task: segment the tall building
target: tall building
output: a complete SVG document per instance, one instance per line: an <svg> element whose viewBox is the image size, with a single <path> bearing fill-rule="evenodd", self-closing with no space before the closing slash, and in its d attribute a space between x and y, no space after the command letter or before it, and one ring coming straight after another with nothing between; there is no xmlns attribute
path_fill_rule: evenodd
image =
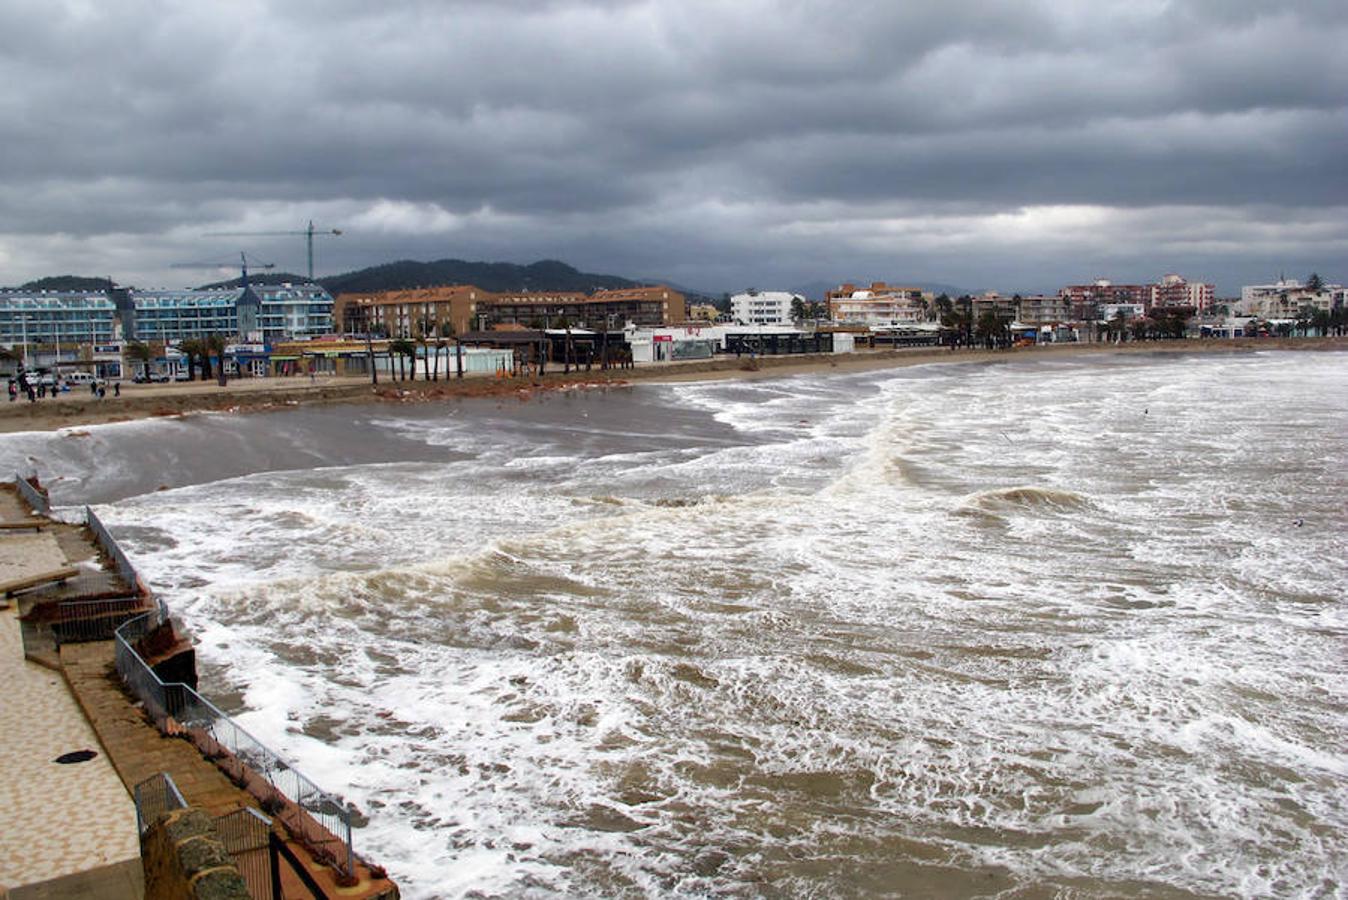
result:
<svg viewBox="0 0 1348 900"><path fill-rule="evenodd" d="M1059 295L1069 300L1074 306L1073 318L1085 320L1097 318L1102 307L1123 307L1140 306L1149 311L1153 306L1170 307L1192 307L1201 312L1206 312L1214 303L1215 287L1211 283L1191 282L1176 274L1166 274L1160 282L1152 284L1115 284L1106 279L1099 279L1089 284L1070 285L1059 290Z"/></svg>
<svg viewBox="0 0 1348 900"><path fill-rule="evenodd" d="M737 323L749 325L788 325L792 323L792 309L793 301L806 302L802 295L784 291L766 291L750 290L731 296L731 317Z"/></svg>
<svg viewBox="0 0 1348 900"><path fill-rule="evenodd" d="M1206 312L1213 305L1215 294L1215 286L1209 283L1191 282L1176 274L1166 274L1160 282L1155 285L1152 300L1152 306L1165 308L1184 307L1192 307L1200 313Z"/></svg>
<svg viewBox="0 0 1348 900"><path fill-rule="evenodd" d="M1137 306L1146 309L1150 307L1155 286L1148 284L1115 284L1106 279L1098 279L1090 284L1071 285L1060 289L1059 294L1071 304L1070 318L1077 321L1094 321L1099 319L1101 310L1106 307L1112 308Z"/></svg>

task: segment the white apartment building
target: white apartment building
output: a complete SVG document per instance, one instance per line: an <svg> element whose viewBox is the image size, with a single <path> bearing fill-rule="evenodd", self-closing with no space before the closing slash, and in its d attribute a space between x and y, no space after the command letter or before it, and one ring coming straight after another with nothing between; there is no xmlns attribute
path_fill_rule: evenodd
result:
<svg viewBox="0 0 1348 900"><path fill-rule="evenodd" d="M788 325L792 323L791 307L794 300L806 301L802 295L783 291L756 291L752 290L733 295L731 299L731 315L735 321L743 324L766 325Z"/></svg>
<svg viewBox="0 0 1348 900"><path fill-rule="evenodd" d="M929 302L917 291L898 291L879 293L869 290L857 290L846 296L835 296L829 301L832 320L840 323L864 325L887 325L908 324L926 321L929 317Z"/></svg>
<svg viewBox="0 0 1348 900"><path fill-rule="evenodd" d="M1329 312L1348 303L1348 293L1342 285L1324 283L1319 291L1311 291L1301 282L1295 279L1282 279L1272 284L1242 286L1241 299L1236 312L1268 319L1282 319L1295 318L1302 308L1308 307Z"/></svg>

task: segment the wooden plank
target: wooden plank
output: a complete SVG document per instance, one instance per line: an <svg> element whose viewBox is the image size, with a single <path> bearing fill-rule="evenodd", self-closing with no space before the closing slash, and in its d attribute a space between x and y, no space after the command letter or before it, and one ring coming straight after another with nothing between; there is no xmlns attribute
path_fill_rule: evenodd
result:
<svg viewBox="0 0 1348 900"><path fill-rule="evenodd" d="M0 594L9 596L16 592L54 582L63 582L78 575L80 568L73 566L66 566L60 568L30 575L0 583Z"/></svg>

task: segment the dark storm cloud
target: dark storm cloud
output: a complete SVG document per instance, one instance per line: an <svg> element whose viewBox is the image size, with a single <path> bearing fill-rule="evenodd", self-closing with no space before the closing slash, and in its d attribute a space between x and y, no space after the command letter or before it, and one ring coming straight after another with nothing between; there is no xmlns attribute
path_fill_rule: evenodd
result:
<svg viewBox="0 0 1348 900"><path fill-rule="evenodd" d="M1348 249L1348 169L1342 161L1348 137L1348 23L1339 3L1141 0L882 2L409 2L390 6L343 0L198 4L11 1L0 10L0 92L5 128L0 205L0 282L68 270L116 270L123 279L165 279L167 262L203 255L202 231L295 228L311 217L350 229L320 257L327 272L401 256L563 257L587 267L714 287L808 281L855 275L1043 287L1128 267L1154 277L1167 268L1217 280L1226 293L1268 267L1335 269Z"/></svg>

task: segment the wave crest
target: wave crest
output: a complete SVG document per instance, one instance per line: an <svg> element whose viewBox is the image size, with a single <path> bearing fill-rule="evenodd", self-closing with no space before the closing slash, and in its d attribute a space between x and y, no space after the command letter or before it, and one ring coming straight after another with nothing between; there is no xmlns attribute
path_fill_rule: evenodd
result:
<svg viewBox="0 0 1348 900"><path fill-rule="evenodd" d="M1093 504L1081 494L1068 490L1030 486L1014 486L976 493L967 499L966 505L975 509L991 512L1002 510L1027 509L1074 510L1091 508Z"/></svg>

